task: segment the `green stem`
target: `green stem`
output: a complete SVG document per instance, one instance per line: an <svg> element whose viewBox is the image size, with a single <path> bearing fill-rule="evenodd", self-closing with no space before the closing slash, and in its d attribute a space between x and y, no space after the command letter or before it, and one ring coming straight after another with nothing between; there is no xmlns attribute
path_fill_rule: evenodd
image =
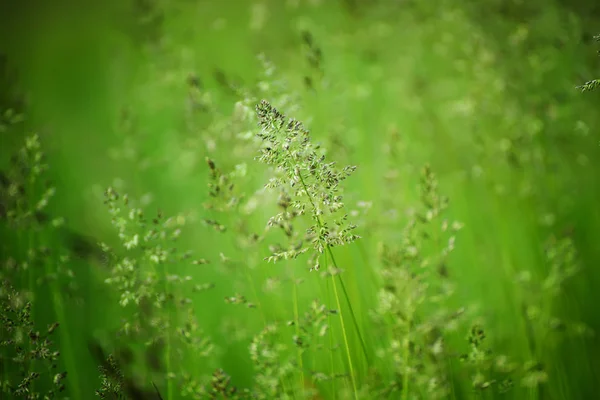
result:
<svg viewBox="0 0 600 400"><path fill-rule="evenodd" d="M351 314L354 327L358 335L361 345L363 353L368 364L369 363L369 359L367 350L366 345L360 331L356 317L345 285L340 275L338 273L338 279L348 305L348 308ZM339 268L336 262L332 251L330 247L331 246L327 246L328 253L332 261L333 266L337 269Z"/></svg>
<svg viewBox="0 0 600 400"><path fill-rule="evenodd" d="M333 275L331 275L335 297L338 309L340 309L340 318L342 331L349 367L354 394L354 398L358 400L358 393L351 355L350 350L348 339L345 327L344 319L341 310L341 306L339 298L335 279Z"/></svg>
<svg viewBox="0 0 600 400"><path fill-rule="evenodd" d="M332 273L331 275L335 297L338 308L340 312L340 318L343 337L345 345L354 394L355 399L358 399L358 393L350 349L343 315L340 302L335 278ZM358 325L350 300L341 276L338 273L338 278L342 287L356 330L360 340L365 357L368 360L367 352ZM311 204L315 213L317 223L320 229L323 229L323 224L319 216L316 214L317 208L304 180L302 174L298 173L302 185ZM335 269L339 269L336 262L329 244L326 244L326 248L329 256Z"/></svg>
<svg viewBox="0 0 600 400"><path fill-rule="evenodd" d="M402 388L402 400L407 400L409 395L409 365L408 363L410 355L410 331L412 327L412 313L410 313L407 322L408 330L403 347L403 353L405 366L405 370L403 375Z"/></svg>
<svg viewBox="0 0 600 400"><path fill-rule="evenodd" d="M165 332L166 336L165 358L165 362L167 382L167 399L169 400L173 399L173 393L174 389L173 384L173 380L170 376L171 372L171 321L169 317L168 322L169 322ZM169 290L168 273L167 266L163 263L164 286L165 294L167 300L169 295Z"/></svg>
<svg viewBox="0 0 600 400"><path fill-rule="evenodd" d="M333 400L336 400L336 390L335 381L333 378L335 374L335 361L333 351L333 345L334 341L333 336L333 330L331 329L329 330L330 350L330 355L331 375L332 397Z"/></svg>
<svg viewBox="0 0 600 400"><path fill-rule="evenodd" d="M298 296L297 283L294 277L293 288L293 293L294 313L296 332L296 334L299 338L300 334L300 324L299 317L298 300ZM299 346L295 346L297 347L297 352L298 362L300 370L300 385L301 383L300 389L302 390L305 384L304 368L303 363L303 357L302 350Z"/></svg>
<svg viewBox="0 0 600 400"><path fill-rule="evenodd" d="M72 341L68 327L66 324L66 315L62 298L60 294L60 290L57 286L55 281L51 279L52 304L57 320L61 323L62 327L59 330L61 341L61 350L65 357L65 362L69 377L69 381L74 383L70 386L73 399L84 399L79 390L79 385L80 381L78 375L78 367L71 349L72 349ZM46 273L49 275L53 274L48 263L46 263Z"/></svg>
<svg viewBox="0 0 600 400"><path fill-rule="evenodd" d="M368 364L369 361L368 353L366 347L366 346L359 328L356 316L353 310L349 296L343 281L341 275L338 274L338 279L342 288L348 307L352 317L353 323L360 341L363 353ZM304 180L302 174L298 174L302 185L313 208L316 212L317 208ZM339 269L339 268L329 244L326 244L326 249L330 258L335 269ZM319 216L315 217L319 228L323 228L323 224ZM340 316L341 314L341 308L340 310Z"/></svg>
<svg viewBox="0 0 600 400"><path fill-rule="evenodd" d="M32 304L30 314L31 321L35 324L36 322L36 308L37 302L35 298L37 294L35 284L35 279L33 267L34 261L29 259L29 253L31 251L35 258L36 254L33 253L35 245L35 238L34 233L35 229L28 227L26 235L27 237L27 247L25 251L25 259L28 266L27 273L27 282L25 285L31 295L31 299ZM32 204L35 204L35 179L34 175L31 175L28 181L27 193L28 199L29 212L34 216L34 209ZM31 389L34 394L36 391L36 380L33 380L31 384ZM30 363L29 368L29 373L35 373L33 363ZM28 341L28 346L30 355L33 347L31 341ZM36 222L30 221L33 225Z"/></svg>
<svg viewBox="0 0 600 400"><path fill-rule="evenodd" d="M333 400L335 400L337 396L336 395L336 384L335 379L332 378L335 376L335 369L334 346L334 337L333 326L330 325L329 334L329 338L330 350L329 352L330 356L331 376L331 380L332 396ZM331 297L330 286L327 280L327 296L328 302Z"/></svg>

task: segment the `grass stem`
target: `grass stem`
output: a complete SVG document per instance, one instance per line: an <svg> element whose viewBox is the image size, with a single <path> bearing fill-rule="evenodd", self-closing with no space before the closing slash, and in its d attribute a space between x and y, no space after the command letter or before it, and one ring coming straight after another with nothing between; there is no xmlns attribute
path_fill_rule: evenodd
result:
<svg viewBox="0 0 600 400"><path fill-rule="evenodd" d="M335 278L333 275L331 276L333 285L334 293L338 309L340 309L340 319L343 337L346 350L347 357L350 375L353 388L354 398L358 400L358 393L356 381L350 349L343 316L341 310L341 304L339 298Z"/></svg>
<svg viewBox="0 0 600 400"><path fill-rule="evenodd" d="M296 334L299 338L300 332L299 310L298 305L298 294L297 283L294 278L293 287L293 294L294 314ZM297 351L298 363L300 371L300 377L301 389L305 386L305 379L304 370L302 349L297 345Z"/></svg>
<svg viewBox="0 0 600 400"><path fill-rule="evenodd" d="M65 365L69 375L69 382L73 382L70 386L70 393L73 399L84 399L79 390L80 379L78 375L78 370L76 358L72 351L72 341L69 329L66 323L67 321L63 300L60 294L61 292L55 281L51 279L52 305L55 312L56 318L62 326L59 331L61 342L61 351L64 356L65 361ZM48 276L52 276L52 271L50 269L50 264L46 262L46 272Z"/></svg>
<svg viewBox="0 0 600 400"><path fill-rule="evenodd" d="M353 310L349 296L342 279L340 275L337 276L339 280L353 320L354 326L361 343L362 348L365 358L368 363L368 355L365 343L362 337L355 314ZM313 199L301 174L299 174L300 181L305 191L314 210L316 211L317 209L316 205ZM327 252L332 262L334 268L339 269L338 265L336 261L330 246L326 245ZM318 216L316 218L319 228L323 228L323 224L320 218ZM335 285L333 289L336 289ZM340 310L340 316L341 314L341 308ZM336 296L337 299L337 293Z"/></svg>

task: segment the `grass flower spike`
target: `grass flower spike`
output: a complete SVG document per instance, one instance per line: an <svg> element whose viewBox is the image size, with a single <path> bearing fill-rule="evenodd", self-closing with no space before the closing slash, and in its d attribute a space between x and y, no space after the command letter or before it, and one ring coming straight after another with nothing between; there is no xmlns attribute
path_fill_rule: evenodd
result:
<svg viewBox="0 0 600 400"><path fill-rule="evenodd" d="M331 262L331 268L326 275L330 277L338 309L342 309L337 287L338 281L345 297L355 330L360 342L365 360L368 360L368 355L348 293L331 248L353 242L360 237L354 233L356 226L349 222L346 214L340 213L344 206L338 185L355 171L356 167L348 166L340 170L336 168L334 162L326 163L324 152L310 141L309 134L302 123L292 118L288 119L268 102L263 99L256 107L259 126L261 130L257 135L263 142L259 159L263 163L274 166L277 174L265 186L272 189L277 188L288 196L285 200L286 205L281 212L270 219L267 225L281 227L289 223L292 218L304 216L308 212L311 217L312 223L299 243L294 243L286 250L277 250L266 260L275 262L282 259L295 258L311 249L315 250L310 257L311 270L318 270L320 257L324 252ZM349 373L352 383L354 398L358 399L358 390L346 327L343 316L340 319L346 352ZM295 210L290 216L290 209Z"/></svg>
<svg viewBox="0 0 600 400"><path fill-rule="evenodd" d="M274 253L268 261L294 258L308 250L311 244L317 254L322 254L329 248L346 244L359 238L354 232L356 226L349 222L346 214L337 217L344 206L338 185L355 171L356 166L347 166L338 171L334 162L326 163L319 146L313 144L310 140L309 134L301 122L294 119L288 119L264 99L257 106L256 110L261 130L257 135L264 142L259 160L275 167L278 175L269 181L266 188L280 188L286 192L292 193L291 208L296 210L298 215L305 215L308 206L313 222L300 246L295 246L287 250ZM289 211L285 210L269 220L268 226L279 226L287 220ZM318 257L314 257L315 262L314 269L318 269Z"/></svg>

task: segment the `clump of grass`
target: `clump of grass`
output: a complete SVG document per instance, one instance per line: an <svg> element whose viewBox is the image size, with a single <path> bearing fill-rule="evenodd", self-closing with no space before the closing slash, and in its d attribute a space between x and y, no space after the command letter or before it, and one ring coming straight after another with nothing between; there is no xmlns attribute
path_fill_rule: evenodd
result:
<svg viewBox="0 0 600 400"><path fill-rule="evenodd" d="M519 274L517 280L521 287L524 297L523 311L530 328L532 337L530 339L532 346L537 346L540 354L544 347L554 347L563 336L584 336L592 333L591 329L580 322L564 320L556 315L557 300L564 291L569 281L581 271L581 266L578 261L575 246L571 238L567 236L559 238L553 238L548 241L545 251L546 264L548 265L548 273L538 281L527 270Z"/></svg>
<svg viewBox="0 0 600 400"><path fill-rule="evenodd" d="M0 193L1 205L0 214L6 222L9 228L21 232L21 237L26 234L30 237L43 226L48 223L52 226L60 226L63 222L62 218L51 220L45 212L48 205L55 192L55 188L47 181L43 181L44 175L48 168L44 160L44 156L38 134L34 134L26 138L25 143L11 158L10 167L7 171L2 173L0 184ZM21 119L17 116L13 116L10 123L15 125Z"/></svg>
<svg viewBox="0 0 600 400"><path fill-rule="evenodd" d="M98 368L100 375L100 388L95 391L96 396L102 399L109 400L129 400L133 399L140 400L164 400L156 385L152 382L153 389L146 389L141 386L139 382L127 377L122 368L121 364L117 358L111 354L105 357L101 348L94 344L92 348L94 355L101 358L101 363Z"/></svg>
<svg viewBox="0 0 600 400"><path fill-rule="evenodd" d="M329 352L332 358L335 348L328 348L323 342L326 336L331 337L331 318L338 315L338 310L330 309L322 302L316 300L312 300L309 310L305 312L301 319L297 317L297 321L291 321L296 328L296 333L292 338L299 352L298 360L302 361L302 355L310 350L313 357L324 352ZM304 396L311 399L319 393L307 383L311 381L306 377L305 370L310 373L310 377L313 382L318 383L322 381L332 381L345 376L345 374L336 374L332 369L329 373L322 370L317 370L313 363L313 368L309 370L300 363L299 368L301 368L302 387L304 387Z"/></svg>
<svg viewBox="0 0 600 400"><path fill-rule="evenodd" d="M101 381L101 387L96 391L96 395L102 399L111 400L119 400L125 398L124 390L125 382L125 377L114 356L109 355L104 364L99 366L100 377Z"/></svg>
<svg viewBox="0 0 600 400"><path fill-rule="evenodd" d="M183 352L188 353L193 357L193 361L203 360L206 365L217 352L216 346L211 339L202 329L193 310L189 307L187 318L182 325L177 329L182 344L179 350ZM205 377L200 376L185 369L181 369L178 373L181 386L181 393L184 398L200 399L205 398L207 392L207 388L210 387L212 381Z"/></svg>
<svg viewBox="0 0 600 400"><path fill-rule="evenodd" d="M222 369L217 369L212 375L210 392L208 395L208 399L215 400L221 398L236 400L252 399L249 392L247 389L241 391L231 383L231 377L225 373Z"/></svg>
<svg viewBox="0 0 600 400"><path fill-rule="evenodd" d="M38 331L32 319L32 302L25 296L14 289L7 281L3 280L0 290L0 305L1 313L0 344L2 351L0 358L2 365L2 379L1 392L6 396L11 398L36 399L42 398L49 399L59 398L59 393L64 392L67 372L58 370L58 361L60 354L52 339L55 332L59 326L58 322L53 323L43 332Z"/></svg>
<svg viewBox="0 0 600 400"><path fill-rule="evenodd" d="M69 267L71 252L61 247L51 248L52 240L47 237L64 235L64 217L52 217L47 210L56 192L56 188L47 177L48 166L46 162L39 136L35 133L25 138L25 143L11 156L9 167L4 171L0 171L0 219L3 228L16 233L13 237L10 249L6 249L5 254L11 254L5 261L7 266L0 273L1 277L8 280L21 290L33 290L42 283L61 284L60 290L74 296L80 295L74 271ZM23 120L23 116L7 112L5 116L5 123L12 125L20 124Z"/></svg>
<svg viewBox="0 0 600 400"><path fill-rule="evenodd" d="M57 372L59 351L50 338L60 336L60 348L63 354L61 368L67 367L72 378L71 394L77 395L79 382L72 350L67 344L71 342L68 329L60 329L57 335L53 335L59 324L64 326L68 323L65 308L65 300L77 300L76 304L81 304L82 296L75 274L70 264L70 251L56 244L55 237L61 235L64 222L62 217L53 217L49 214L48 207L57 190L46 176L48 167L40 139L36 133L25 138L24 143L10 158L8 167L0 173L0 228L8 240L3 240L0 278L2 285L3 321L2 378L9 393L28 398L45 395L51 397L64 389L64 378L67 372ZM10 131L18 128L25 119L23 115L10 111L3 113L2 128ZM43 310L52 317L38 314L41 309L40 288L47 286L51 297L49 301L50 310ZM49 328L41 325L50 318L54 320ZM21 383L15 386L15 379L23 379ZM48 383L47 377L51 374L55 376Z"/></svg>
<svg viewBox="0 0 600 400"><path fill-rule="evenodd" d="M519 366L517 363L509 361L508 357L503 355L497 356L485 345L486 333L481 325L477 324L471 327L467 338L469 346L469 352L461 356L460 359L470 376L472 389L478 394L496 389L498 393L503 394L511 390L514 384L514 378L517 372Z"/></svg>
<svg viewBox="0 0 600 400"><path fill-rule="evenodd" d="M172 399L175 395L175 382L179 381L182 392L189 392L190 386L198 385L195 379L176 366L193 350L195 356L209 357L214 349L212 343L203 335L191 308L191 293L211 287L192 283L191 276L178 274L177 265L208 263L205 259L193 260L191 253L177 250L174 245L181 234L186 218L182 216L167 218L160 212L153 218L147 219L143 210L130 204L128 196L121 196L112 188L107 188L105 195L107 205L122 246L118 253L103 243L104 251L110 255L110 274L105 280L119 295L119 304L128 311L118 332L134 343L142 343L147 351L158 352L159 362L153 369L160 373L166 381L166 399Z"/></svg>
<svg viewBox="0 0 600 400"><path fill-rule="evenodd" d="M278 333L278 326L271 324L265 327L261 332L254 337L250 346L250 357L256 369L255 383L256 387L255 392L258 399L283 398L293 398L293 392L290 388L285 386L284 383L291 378L295 370L292 356L288 352L288 346L281 342Z"/></svg>
<svg viewBox="0 0 600 400"><path fill-rule="evenodd" d="M381 277L384 285L379 294L378 307L374 315L380 328L392 338L389 344L380 351L379 356L392 360L392 381L382 392L387 395L397 393L403 399L413 398L434 399L446 398L452 394L449 363L452 353L447 347L447 336L459 328L465 314L464 308L450 308L454 288L449 277L447 258L454 248L455 234L461 227L459 222L450 223L443 217L449 200L438 193L437 179L430 168L426 166L421 173L421 207L413 213L398 245L381 244L379 253L382 261Z"/></svg>
<svg viewBox="0 0 600 400"><path fill-rule="evenodd" d="M568 235L559 238L553 237L548 241L545 250L545 259L548 270L547 274L536 279L527 271L521 272L517 277L517 281L523 294L522 312L526 322L527 338L533 360L527 360L521 369L520 382L524 387L536 389L549 380L550 369L546 366L546 357L554 352L559 344L567 338L584 338L594 335L593 330L585 324L567 317L563 317L558 306L560 297L564 292L568 282L580 272L581 268L573 240Z"/></svg>

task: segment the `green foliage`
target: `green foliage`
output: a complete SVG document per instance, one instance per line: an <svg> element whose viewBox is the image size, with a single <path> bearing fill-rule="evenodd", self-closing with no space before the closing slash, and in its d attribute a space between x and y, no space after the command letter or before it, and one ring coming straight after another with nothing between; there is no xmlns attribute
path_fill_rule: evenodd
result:
<svg viewBox="0 0 600 400"><path fill-rule="evenodd" d="M177 273L182 264L205 264L206 260L192 260L191 252L178 251L174 245L181 235L185 219L183 215L166 219L160 211L152 219L147 219L143 210L132 205L127 195L121 196L110 186L105 192L106 204L125 253L118 255L105 244L101 245L109 260L109 276L104 280L119 296L118 304L128 311L116 335L126 337L125 345L142 342L148 357L157 360L150 363L150 369L160 373L167 383L169 398L175 392L173 380L177 380L181 392L194 394L197 387L203 387L197 379L173 366L182 363L188 353L200 358L209 358L215 346L205 337L191 307L192 301L189 296L193 293L210 288L200 284L193 284L191 276Z"/></svg>
<svg viewBox="0 0 600 400"><path fill-rule="evenodd" d="M458 330L466 310L448 308L448 299L453 295L454 289L448 278L447 257L454 248L455 238L453 234L462 227L457 221L451 224L441 219L449 201L438 193L437 180L430 167L423 168L421 183L421 208L413 214L402 236L402 240L396 245L381 244L380 255L382 262L381 274L384 285L378 295L379 300L375 315L382 332L386 332L394 338L387 347L381 349L381 356L393 361L394 378L385 393L400 392L404 398L447 398L451 393L447 366L448 358L452 357L447 348L446 339L447 333ZM442 242L441 234L447 234L448 230L453 235ZM437 226L441 225L441 233Z"/></svg>
<svg viewBox="0 0 600 400"><path fill-rule="evenodd" d="M236 387L231 385L231 377L226 374L223 370L219 369L213 373L211 384L211 388L208 398L212 399L225 398L235 400L239 400L249 398L247 391L240 393Z"/></svg>
<svg viewBox="0 0 600 400"><path fill-rule="evenodd" d="M3 281L0 290L1 323L0 334L0 344L2 351L0 362L2 362L2 393L10 398L39 399L50 399L59 398L59 394L64 391L65 387L64 381L68 373L59 370L57 361L60 353L52 339L54 333L60 325L56 322L51 325L43 332L37 331L32 318L32 305L31 301L11 287L7 281Z"/></svg>
<svg viewBox="0 0 600 400"><path fill-rule="evenodd" d="M579 30L578 19L554 3L522 22L505 15L528 10L514 3L484 33L474 20L479 6L446 0L438 5L351 2L352 17L332 2L251 2L249 31L245 12L214 10L207 6L146 1L135 3L141 18L129 34L146 36L136 55L144 66L115 106L114 137L89 140L95 151L83 152L56 120L46 121L39 109L31 122L11 109L1 114L0 134L13 137L34 125L46 130L21 138L12 157L6 155L0 174L0 229L7 239L0 244L1 393L8 398L73 398L136 399L411 399L555 399L590 398L596 395L594 330L600 326L593 304L598 274L591 268L599 256L593 238L600 221L596 212L595 163L588 141L597 127L594 110L571 97L576 50L562 35ZM583 92L598 89L598 79L578 86ZM245 60L249 48L270 54ZM563 232L563 226L577 224L575 232ZM86 353L77 342L91 342Z"/></svg>
<svg viewBox="0 0 600 400"><path fill-rule="evenodd" d="M104 365L99 366L100 377L101 381L101 387L96 391L96 395L102 399L116 400L125 398L124 391L124 376L117 362L113 356L109 356Z"/></svg>

